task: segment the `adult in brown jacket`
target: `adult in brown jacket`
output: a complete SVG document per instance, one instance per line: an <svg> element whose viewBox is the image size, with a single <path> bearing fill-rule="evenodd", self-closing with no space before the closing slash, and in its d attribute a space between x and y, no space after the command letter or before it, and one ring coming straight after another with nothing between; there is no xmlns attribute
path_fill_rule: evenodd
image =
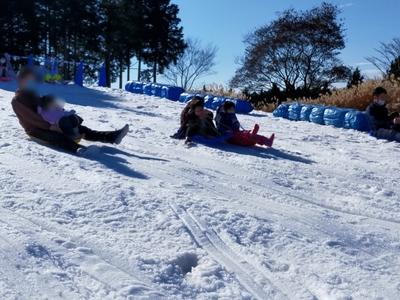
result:
<svg viewBox="0 0 400 300"><path fill-rule="evenodd" d="M24 66L20 71L17 76L19 88L16 92L12 102L13 109L19 120L20 125L24 128L26 133L31 136L49 143L70 152L85 155L87 148L75 142L62 133L61 129L56 125L52 125L43 119L37 113L37 109L41 102L41 98L38 94L37 89L40 83L40 79L34 67L28 66ZM127 124L122 129L115 131L96 131L81 125L79 127L79 133L85 136L85 140L114 144L119 144L126 135L129 129Z"/></svg>
<svg viewBox="0 0 400 300"><path fill-rule="evenodd" d="M186 132L188 128L188 125L191 120L195 120L197 117L192 107L196 105L205 107L204 106L204 100L202 97L198 96L194 96L187 104L186 106L181 113L180 118L180 126L178 130L175 134L171 136L171 138L178 139L185 139L186 137Z"/></svg>

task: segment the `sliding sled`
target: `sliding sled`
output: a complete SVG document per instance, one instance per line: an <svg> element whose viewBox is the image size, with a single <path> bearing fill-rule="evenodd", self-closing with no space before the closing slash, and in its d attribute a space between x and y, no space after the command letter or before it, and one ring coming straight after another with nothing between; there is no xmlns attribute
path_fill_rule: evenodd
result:
<svg viewBox="0 0 400 300"><path fill-rule="evenodd" d="M224 135L220 137L216 138L206 138L202 136L195 136L191 137L191 140L195 143L203 144L205 145L212 146L226 141L231 138L232 138L233 134L234 133L229 132Z"/></svg>
<svg viewBox="0 0 400 300"><path fill-rule="evenodd" d="M44 144L51 145L51 143L47 141L39 139L28 134L28 137L36 141L37 142ZM82 139L83 138L79 138L72 140L76 143L79 143Z"/></svg>

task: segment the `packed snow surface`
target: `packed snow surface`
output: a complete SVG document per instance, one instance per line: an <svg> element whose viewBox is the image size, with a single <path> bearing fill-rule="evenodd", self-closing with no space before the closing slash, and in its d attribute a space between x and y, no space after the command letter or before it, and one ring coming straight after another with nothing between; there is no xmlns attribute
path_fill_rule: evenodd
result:
<svg viewBox="0 0 400 300"><path fill-rule="evenodd" d="M258 112L239 117L243 127L250 128L257 122L261 127L260 132L268 135L275 131L276 141L273 149L247 148L224 144L214 148L200 145L187 149L182 142L168 138L177 129L183 104L118 90L73 86L43 86L43 93L56 93L68 102L67 109L75 109L84 119L84 125L101 130L113 130L129 123L131 130L120 146L97 144L101 153L86 159L36 143L24 134L10 105L16 83L0 83L0 299L317 299L400 299L400 157L399 144L378 140L360 132L274 118L269 114Z"/></svg>

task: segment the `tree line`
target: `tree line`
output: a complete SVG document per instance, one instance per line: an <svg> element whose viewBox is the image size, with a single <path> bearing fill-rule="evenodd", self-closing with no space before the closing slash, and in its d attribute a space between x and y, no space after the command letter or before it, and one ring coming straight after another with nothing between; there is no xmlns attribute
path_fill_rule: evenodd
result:
<svg viewBox="0 0 400 300"><path fill-rule="evenodd" d="M269 23L254 30L244 36L245 54L237 59L239 67L230 82L230 87L240 89L245 96L249 100L256 106L262 106L274 103L280 103L289 99L308 98L315 99L325 94L330 93L334 83L347 83L347 89L359 84L366 80L359 68L354 69L344 64L339 57L341 51L345 46L346 31L343 21L340 17L342 10L338 6L323 2L323 3L308 10L303 11L292 8L277 13L277 18ZM365 58L381 71L384 78L400 78L400 38L394 38L390 43L381 43L380 48L376 49L378 55Z"/></svg>
<svg viewBox="0 0 400 300"><path fill-rule="evenodd" d="M179 8L168 0L9 0L0 2L0 21L1 25L0 30L0 52L7 52L12 55L27 56L31 54L41 57L56 57L61 60L68 61L78 61L83 60L87 63L99 66L105 61L108 87L119 77L121 84L123 72L131 66L131 58L136 57L139 62L138 69L138 78L143 71L142 63L146 65L150 71L155 82L158 74L163 74L167 67L177 62L178 58L183 54L186 47L183 37L183 28L180 24L181 20L178 16ZM61 64L59 71L67 79L73 77L77 66L66 64ZM85 81L94 81L97 77L98 68L89 65L85 70Z"/></svg>

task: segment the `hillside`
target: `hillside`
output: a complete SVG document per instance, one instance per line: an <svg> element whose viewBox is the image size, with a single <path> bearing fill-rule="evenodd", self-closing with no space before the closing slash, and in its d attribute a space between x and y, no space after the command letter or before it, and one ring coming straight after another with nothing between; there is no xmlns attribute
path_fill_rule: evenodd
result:
<svg viewBox="0 0 400 300"><path fill-rule="evenodd" d="M0 299L375 299L399 299L400 239L400 225L399 144L381 141L359 132L273 118L271 114L257 112L239 117L244 127L250 128L256 122L261 125L260 133L276 133L274 149L253 148L249 149L224 144L217 148L200 146L188 149L181 142L168 138L176 129L183 104L104 88L81 88L74 86L45 86L43 92L53 92L63 97L84 119L87 126L100 130L115 129L127 123L132 128L123 143L117 147L99 144L101 153L89 159L78 157L41 145L27 138L18 123L10 104L15 84L0 83L0 189Z"/></svg>

